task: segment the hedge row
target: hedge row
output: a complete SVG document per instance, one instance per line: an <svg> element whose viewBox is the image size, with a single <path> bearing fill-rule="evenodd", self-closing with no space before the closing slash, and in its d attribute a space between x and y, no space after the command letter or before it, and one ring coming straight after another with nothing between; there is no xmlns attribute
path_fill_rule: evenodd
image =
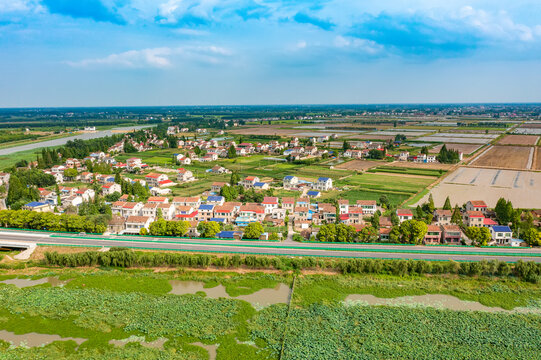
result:
<svg viewBox="0 0 541 360"><path fill-rule="evenodd" d="M417 260L361 259L341 259L306 257L292 258L275 256L237 255L227 255L219 256L207 254L170 253L158 252L139 252L123 248L113 248L108 252L100 252L94 251L78 253L62 254L55 252L46 252L45 257L45 264L70 267L89 266L144 267L171 266L176 267L206 268L210 266L221 268L234 268L245 267L253 269L297 270L308 269L335 270L345 274L391 274L403 276L411 274L458 274L470 276L487 275L512 276L535 283L541 282L541 263L519 261L516 265L494 260L490 261L484 260L478 262L458 262L452 261L444 262Z"/></svg>

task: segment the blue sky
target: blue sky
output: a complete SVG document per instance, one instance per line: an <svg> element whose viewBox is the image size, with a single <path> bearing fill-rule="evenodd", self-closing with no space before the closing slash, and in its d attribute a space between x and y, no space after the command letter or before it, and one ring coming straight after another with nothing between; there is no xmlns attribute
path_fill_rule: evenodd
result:
<svg viewBox="0 0 541 360"><path fill-rule="evenodd" d="M0 0L0 107L232 104L472 102L541 102L541 1L387 0L370 1L360 0L63 0Z"/></svg>

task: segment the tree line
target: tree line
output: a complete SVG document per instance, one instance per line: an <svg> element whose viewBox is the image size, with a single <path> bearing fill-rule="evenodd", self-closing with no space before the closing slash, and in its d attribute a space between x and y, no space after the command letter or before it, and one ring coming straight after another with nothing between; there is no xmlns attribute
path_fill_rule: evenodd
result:
<svg viewBox="0 0 541 360"><path fill-rule="evenodd" d="M237 268L244 267L252 269L271 269L287 271L309 269L334 270L344 274L389 274L402 276L411 275L436 274L456 274L466 276L495 276L506 277L510 276L534 283L539 283L541 279L541 263L519 261L515 264L495 260L474 262L459 262L453 261L443 262L419 260L379 259L341 259L306 257L294 258L274 256L244 255L221 255L151 252L139 252L124 248L111 248L110 252L100 252L94 251L75 253L62 254L55 252L45 252L45 265L51 265L71 267L94 266L109 266L125 268L130 267L159 267L163 266L201 268L207 268L211 266L222 268Z"/></svg>
<svg viewBox="0 0 541 360"><path fill-rule="evenodd" d="M91 217L67 214L57 215L50 212L39 212L27 210L0 210L0 223L1 227L52 231L67 232L74 232L101 233L105 232L107 228L104 224L95 222Z"/></svg>

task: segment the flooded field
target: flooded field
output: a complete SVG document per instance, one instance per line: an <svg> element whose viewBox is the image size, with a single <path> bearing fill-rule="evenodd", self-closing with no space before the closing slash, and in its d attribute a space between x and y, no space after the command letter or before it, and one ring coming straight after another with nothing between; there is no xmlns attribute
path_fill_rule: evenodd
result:
<svg viewBox="0 0 541 360"><path fill-rule="evenodd" d="M61 280L57 277L46 277L38 279L17 278L0 281L0 283L7 284L11 284L16 286L20 288L30 287L47 283L54 287L58 286L62 286L68 283L70 280Z"/></svg>
<svg viewBox="0 0 541 360"><path fill-rule="evenodd" d="M534 309L518 308L514 310L508 310L498 307L490 307L474 301L466 301L450 295L438 294L429 294L417 296L408 296L396 298L380 298L367 294L354 294L346 296L345 303L353 305L358 304L373 306L381 305L394 306L417 306L434 307L440 309L447 309L457 311L472 311L495 312L516 312L523 313L527 312L536 313L540 313L541 309Z"/></svg>
<svg viewBox="0 0 541 360"><path fill-rule="evenodd" d="M229 298L247 301L253 305L264 307L269 305L288 302L290 294L290 288L284 284L280 284L271 289L262 289L248 295L242 295L235 297L228 295L223 285L219 285L211 288L204 288L204 282L190 281L171 280L170 283L172 287L170 294L180 295L189 294L194 294L198 292L204 292L208 298Z"/></svg>
<svg viewBox="0 0 541 360"><path fill-rule="evenodd" d="M58 341L75 341L79 346L88 339L80 338L70 338L72 337L63 338L58 335L43 334L35 333L35 332L24 334L18 335L12 332L4 330L0 330L0 340L2 340L10 343L14 346L35 347L47 345L53 342Z"/></svg>

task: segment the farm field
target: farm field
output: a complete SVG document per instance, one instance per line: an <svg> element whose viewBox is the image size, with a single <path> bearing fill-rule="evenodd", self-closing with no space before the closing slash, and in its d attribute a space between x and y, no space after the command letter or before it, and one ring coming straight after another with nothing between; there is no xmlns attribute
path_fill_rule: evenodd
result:
<svg viewBox="0 0 541 360"><path fill-rule="evenodd" d="M535 170L541 170L541 147L537 147L536 150L536 155L535 160L536 158L535 164L533 165Z"/></svg>
<svg viewBox="0 0 541 360"><path fill-rule="evenodd" d="M17 359L38 358L90 358L231 359L304 359L307 353L318 353L322 359L334 358L349 359L363 354L363 358L428 358L427 354L444 358L453 358L466 353L475 358L536 358L541 331L541 318L533 304L541 298L539 287L521 281L483 277L476 278L432 276L356 275L317 275L300 274L297 278L289 309L287 303L293 276L286 273L226 273L195 271L154 273L140 270L50 270L42 276L53 277L66 284L61 287L48 283L21 289L14 285L0 284L0 298L3 304L0 322L0 337L19 340L14 345L0 340L0 348L4 357ZM374 306L371 301L353 300L357 297L371 299L375 297L382 300L410 298L410 305L397 302L390 306ZM437 299L451 299L453 306L441 301L420 301L432 294ZM3 280L26 275L21 271L2 276ZM22 347L19 342L26 338L31 340ZM40 341L48 341L44 347L38 345ZM269 301L264 307L258 301ZM472 306L481 311L469 311ZM40 332L38 339L32 332Z"/></svg>
<svg viewBox="0 0 541 360"><path fill-rule="evenodd" d="M500 145L530 145L535 146L539 140L539 136L531 135L506 135L506 136L499 140L497 144Z"/></svg>
<svg viewBox="0 0 541 360"><path fill-rule="evenodd" d="M528 162L532 148L528 147L512 146L495 146L474 161L469 165L481 166L516 169L527 169Z"/></svg>
<svg viewBox="0 0 541 360"><path fill-rule="evenodd" d="M416 169L443 170L447 170L451 169L454 165L450 164L436 163L417 163L401 161L394 161L396 162L389 163L385 166L398 167L411 168Z"/></svg>
<svg viewBox="0 0 541 360"><path fill-rule="evenodd" d="M434 200L436 206L442 207L448 195L453 205L457 204L460 206L470 200L484 200L489 207L494 207L499 198L502 196L511 201L516 208L541 208L541 173L535 172L491 169L483 168L475 168L461 167L448 175L443 181L431 189ZM422 204L428 200L428 194L417 203Z"/></svg>
<svg viewBox="0 0 541 360"><path fill-rule="evenodd" d="M347 136L348 139L370 140L387 140L394 139L395 137L395 135L377 135L363 134L359 134L357 135Z"/></svg>
<svg viewBox="0 0 541 360"><path fill-rule="evenodd" d="M541 127L519 127L521 128L514 129L513 132L515 134L534 135L541 135Z"/></svg>
<svg viewBox="0 0 541 360"><path fill-rule="evenodd" d="M460 137L454 136L458 134L450 134L443 136L439 134L435 135L423 136L416 139L416 141L437 142L453 143L466 144L475 144L482 145L487 143L491 140L489 138L475 137Z"/></svg>
<svg viewBox="0 0 541 360"><path fill-rule="evenodd" d="M351 160L338 165L334 166L334 168L339 169L362 171L367 169L385 164L385 162L378 161L360 160Z"/></svg>
<svg viewBox="0 0 541 360"><path fill-rule="evenodd" d="M483 145L471 144L459 144L447 143L449 144L445 144L447 148L447 149L461 152L466 155L468 155L474 152L482 146ZM429 153L439 153L443 145L443 144L436 146L429 150Z"/></svg>

